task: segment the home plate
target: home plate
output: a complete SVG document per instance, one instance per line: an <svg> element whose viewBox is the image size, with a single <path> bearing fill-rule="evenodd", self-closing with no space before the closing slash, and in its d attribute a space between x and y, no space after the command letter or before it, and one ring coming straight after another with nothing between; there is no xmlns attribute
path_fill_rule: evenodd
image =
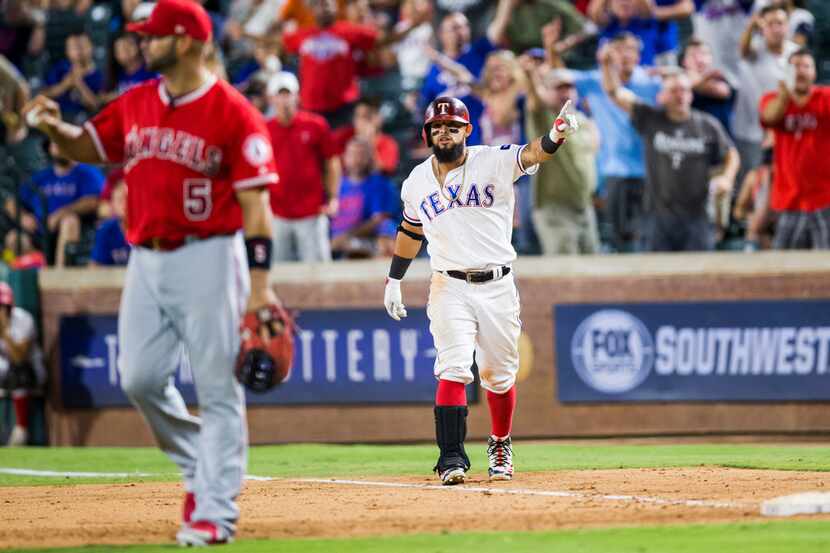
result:
<svg viewBox="0 0 830 553"><path fill-rule="evenodd" d="M811 514L830 513L830 493L824 492L808 492L779 497L762 502L760 511L763 516L790 516L804 514Z"/></svg>

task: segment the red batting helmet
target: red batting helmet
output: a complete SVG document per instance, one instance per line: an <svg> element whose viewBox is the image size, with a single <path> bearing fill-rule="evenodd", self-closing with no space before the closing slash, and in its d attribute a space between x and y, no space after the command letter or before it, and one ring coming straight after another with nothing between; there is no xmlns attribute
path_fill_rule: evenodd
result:
<svg viewBox="0 0 830 553"><path fill-rule="evenodd" d="M460 100L456 98L447 96L437 98L430 103L425 112L425 120L422 131L422 137L427 146L432 147L432 141L430 135L430 126L433 122L446 121L465 123L471 127L469 111L465 104Z"/></svg>
<svg viewBox="0 0 830 553"><path fill-rule="evenodd" d="M12 289L8 284L4 282L0 282L0 305L7 306L11 307L14 306L14 294Z"/></svg>

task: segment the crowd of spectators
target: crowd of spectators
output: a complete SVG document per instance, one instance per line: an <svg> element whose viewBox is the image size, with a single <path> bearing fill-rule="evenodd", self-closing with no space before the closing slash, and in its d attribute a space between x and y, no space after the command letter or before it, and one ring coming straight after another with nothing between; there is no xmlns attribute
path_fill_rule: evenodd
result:
<svg viewBox="0 0 830 553"><path fill-rule="evenodd" d="M575 104L582 128L537 175L518 180L513 242L520 254L583 254L611 252L830 247L830 165L820 156L830 149L830 91L815 83L830 80L830 1L808 0L201 0L215 25L210 67L244 93L266 118L281 181L271 189L276 260L317 262L390 255L400 213L399 186L409 170L432 152L420 141L424 107L438 95L455 95L468 105L474 129L468 144L523 143L545 132L566 100ZM26 127L19 114L21 106L36 93L56 99L65 119L79 124L128 88L158 76L144 69L140 37L124 32L125 23L148 17L153 5L135 0L0 0L0 224L6 261L15 267L126 264L131 247L124 241L126 189L120 167L93 167L63 159L44 137Z"/></svg>

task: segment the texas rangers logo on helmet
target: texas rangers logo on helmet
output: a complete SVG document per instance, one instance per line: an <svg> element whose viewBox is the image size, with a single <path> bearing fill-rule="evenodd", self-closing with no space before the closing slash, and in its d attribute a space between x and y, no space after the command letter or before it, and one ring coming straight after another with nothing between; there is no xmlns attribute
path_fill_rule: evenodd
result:
<svg viewBox="0 0 830 553"><path fill-rule="evenodd" d="M427 108L425 115L425 124L429 124L435 121L453 121L463 123L470 123L469 111L466 105L460 100L449 96L437 97Z"/></svg>

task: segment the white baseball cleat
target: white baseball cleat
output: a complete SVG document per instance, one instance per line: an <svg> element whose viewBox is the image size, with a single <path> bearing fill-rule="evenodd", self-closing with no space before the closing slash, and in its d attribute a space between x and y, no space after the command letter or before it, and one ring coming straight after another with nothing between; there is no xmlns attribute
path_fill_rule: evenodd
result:
<svg viewBox="0 0 830 553"><path fill-rule="evenodd" d="M440 473L439 476L443 485L455 485L464 483L466 476L466 472L463 467L451 467Z"/></svg>
<svg viewBox="0 0 830 553"><path fill-rule="evenodd" d="M513 473L512 452L512 442L509 436L503 439L497 439L491 435L488 439L488 449L487 449L489 464L488 472L490 481L507 481L512 480Z"/></svg>

